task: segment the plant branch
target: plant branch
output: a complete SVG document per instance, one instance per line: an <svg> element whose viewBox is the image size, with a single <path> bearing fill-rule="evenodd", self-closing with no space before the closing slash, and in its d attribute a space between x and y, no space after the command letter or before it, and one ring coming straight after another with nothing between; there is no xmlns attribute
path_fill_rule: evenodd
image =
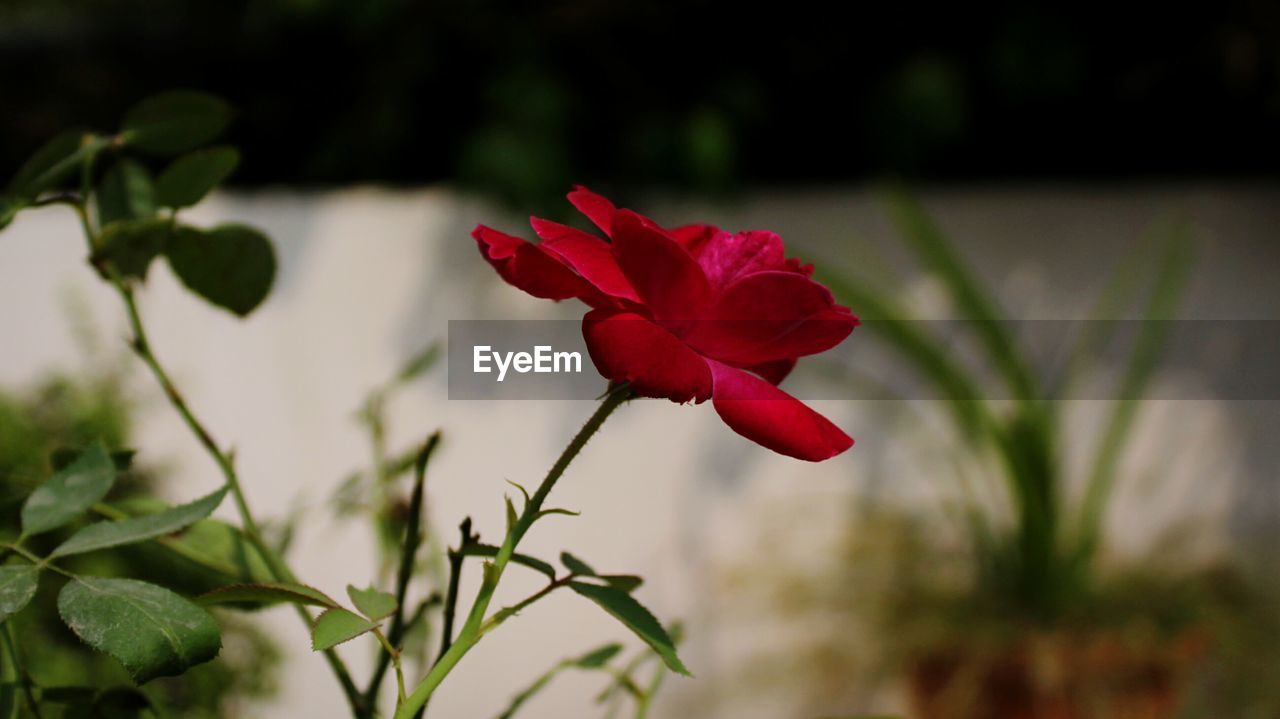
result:
<svg viewBox="0 0 1280 719"><path fill-rule="evenodd" d="M98 266L123 300L133 336L132 347L149 369L169 401L207 452L212 457L222 473L239 512L245 536L261 554L273 576L280 581L296 581L296 577L285 563L265 542L259 526L250 509L235 470L231 454L220 449L210 433L193 413L152 350L138 308L133 290L126 280L108 266ZM87 199L91 190L91 166L86 162L82 169L82 189L80 201L74 205L88 243L91 255L95 254L100 243L87 207ZM331 649L323 653L340 684L353 712L358 716L361 709L361 696L341 658ZM295 605L299 615L310 628L313 621L310 612L303 607Z"/></svg>
<svg viewBox="0 0 1280 719"><path fill-rule="evenodd" d="M501 609L482 623L479 632L482 635L495 628L508 618L518 613L532 604L548 595L554 591L567 585L578 578L578 574L571 574L551 582L543 588L514 605Z"/></svg>
<svg viewBox="0 0 1280 719"><path fill-rule="evenodd" d="M365 717L372 717L377 703L377 693L390 663L395 660L400 687L398 698L403 701L404 693L402 670L396 657L392 652L396 651L409 627L416 619L417 614L406 621L404 611L405 601L418 550L421 544L421 517L425 500L425 479L427 466L441 439L441 434L438 430L427 439L417 456L415 464L415 480L397 576L395 595L397 604L390 627L386 652L380 654L377 664L364 693Z"/></svg>
<svg viewBox="0 0 1280 719"><path fill-rule="evenodd" d="M384 649L384 656L389 657L394 666L397 683L397 707L403 702L405 697L405 685L400 653L396 647L389 642L385 634L379 628L374 628L372 632L376 637Z"/></svg>
<svg viewBox="0 0 1280 719"><path fill-rule="evenodd" d="M428 701L437 687L463 657L481 638L487 610L503 573L519 542L532 525L541 515L543 503L570 464L613 412L634 396L629 387L622 385L611 389L597 409L557 459L508 532L499 552L491 563L486 563L482 584L465 622L457 637L396 712L395 719L411 719Z"/></svg>
<svg viewBox="0 0 1280 719"><path fill-rule="evenodd" d="M435 663L438 663L451 647L453 639L459 588L462 570L465 558L464 549L475 540L471 532L471 519L467 516L459 526L461 537L459 548L448 552L449 566L449 578L444 603L441 642Z"/></svg>
<svg viewBox="0 0 1280 719"><path fill-rule="evenodd" d="M21 659L15 639L14 639L10 622L6 621L3 625L1 634L4 644L13 666L15 678L22 687L25 699L33 716L37 719L42 719L42 712L32 689L33 683L31 677Z"/></svg>

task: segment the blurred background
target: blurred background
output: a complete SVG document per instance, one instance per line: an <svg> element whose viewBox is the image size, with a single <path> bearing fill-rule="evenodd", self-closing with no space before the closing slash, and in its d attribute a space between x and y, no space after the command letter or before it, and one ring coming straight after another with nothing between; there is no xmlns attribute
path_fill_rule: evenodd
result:
<svg viewBox="0 0 1280 719"><path fill-rule="evenodd" d="M467 236L477 221L519 233L529 213L566 218L568 186L581 181L669 225L699 221L778 232L867 323L838 362L805 362L786 386L846 399L813 402L859 441L851 452L819 466L782 459L731 434L709 409L642 401L614 418L557 489L558 502L584 514L543 525L527 541L531 555L578 549L598 568L644 575L640 596L664 621L684 623L683 653L697 680L668 679L651 714L662 717L838 717L890 712L909 717L1280 717L1280 493L1276 398L1215 397L1194 374L1163 371L1162 320L1214 322L1279 319L1280 6L1248 1L1192 5L1074 3L1070 7L782 6L755 13L730 3L552 2L8 0L0 5L0 176L66 127L112 128L137 99L177 86L223 95L238 111L228 138L245 156L227 188L186 215L191 222L245 221L269 232L281 263L274 296L246 322L209 309L157 266L141 298L157 351L220 439L234 445L251 500L273 523L300 576L328 591L378 578L382 545L358 477L370 466L370 396L388 447L402 452L439 426L446 438L430 481L429 521L440 544L468 514L488 540L501 535L505 479L535 482L588 412L589 402L448 401L444 366L430 366L388 396L377 395L405 362L445 336L448 319L572 319L579 309L535 301L500 283ZM218 474L126 352L124 320L107 289L86 268L74 216L56 208L25 212L0 237L0 470L7 520L56 447L97 436L140 449L137 482L177 501L209 490ZM341 696L295 621L274 610L239 622L223 658L193 678L153 688L174 711L231 717L342 716ZM552 663L625 635L593 607L556 596L484 641L432 701L433 716L492 717ZM1111 336L1084 336L1068 373L1046 371L1023 336L988 329L1003 320L1146 319L1128 345L1102 353ZM124 678L109 662L89 663L45 603L24 620L45 636L44 677ZM581 671L559 678L524 709L529 717L594 716L605 676ZM876 366L906 367L929 392L896 395L873 382ZM499 600L523 597L538 580L514 574ZM369 667L374 648L355 642L341 649L355 666ZM963 319L953 333L914 320ZM108 558L161 572L148 557ZM1232 345L1205 342L1228 363Z"/></svg>

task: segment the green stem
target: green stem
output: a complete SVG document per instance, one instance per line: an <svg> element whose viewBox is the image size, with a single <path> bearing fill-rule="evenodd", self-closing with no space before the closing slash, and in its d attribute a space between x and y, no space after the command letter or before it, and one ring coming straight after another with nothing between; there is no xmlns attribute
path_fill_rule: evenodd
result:
<svg viewBox="0 0 1280 719"><path fill-rule="evenodd" d="M376 628L372 632L384 648L385 655L389 657L394 666L397 682L397 706L402 703L405 697L405 685L403 671L399 652L391 643L380 629Z"/></svg>
<svg viewBox="0 0 1280 719"><path fill-rule="evenodd" d="M20 544L14 543L4 545L5 550L12 552L20 556L35 565L42 567L46 565L47 560L39 557L24 548Z"/></svg>
<svg viewBox="0 0 1280 719"><path fill-rule="evenodd" d="M637 699L637 704L634 719L646 719L653 699L659 691L667 673L667 668L662 662L658 662L653 676L646 689L641 692Z"/></svg>
<svg viewBox="0 0 1280 719"><path fill-rule="evenodd" d="M567 585L579 577L575 574L570 574L550 583L540 590L514 605L502 609L482 623L479 632L481 636L495 628L507 619L558 589Z"/></svg>
<svg viewBox="0 0 1280 719"><path fill-rule="evenodd" d="M528 700L548 685L557 675L572 665L569 661L561 661L536 679L532 684L513 698L507 708L497 719L511 719Z"/></svg>
<svg viewBox="0 0 1280 719"><path fill-rule="evenodd" d="M436 661L438 663L451 647L453 639L459 588L461 579L461 573L465 558L463 551L474 539L471 530L471 520L468 516L461 524L459 528L461 537L459 548L448 552L449 570L449 577L443 611L441 641Z"/></svg>
<svg viewBox="0 0 1280 719"><path fill-rule="evenodd" d="M377 702L377 693L390 663L395 662L399 687L398 699L402 701L404 697L404 682L397 649L413 619L406 621L404 611L407 592L421 540L421 518L425 495L425 479L427 466L430 458L439 444L442 434L438 431L430 436L418 454L415 464L415 480L397 576L396 593L397 606L391 621L386 652L380 655L364 694L365 717L373 717Z"/></svg>
<svg viewBox="0 0 1280 719"><path fill-rule="evenodd" d="M0 633L7 652L10 657L16 680L22 687L26 701L33 716L37 719L42 719L41 710L32 690L33 682L22 661L16 643L12 634L11 623L5 620Z"/></svg>
<svg viewBox="0 0 1280 719"><path fill-rule="evenodd" d="M245 536L259 551L272 575L279 581L296 581L296 577L279 556L267 546L260 529L249 507L233 465L231 455L221 450L208 431L192 412L151 349L132 289L126 280L108 266L98 266L99 271L103 273L122 298L134 336L133 346L135 351L148 367L171 403L195 436L218 466L233 497L242 522ZM81 174L81 197L74 207L82 226L91 256L96 255L100 242L87 206L88 199L91 193L91 165L86 161ZM359 717L362 707L362 697L344 663L334 650L325 650L324 655L341 686L354 714ZM295 604L299 617L310 627L314 621L309 611Z"/></svg>
<svg viewBox="0 0 1280 719"><path fill-rule="evenodd" d="M230 453L221 450L211 434L194 414L153 351L140 315L133 291L120 277L113 275L110 280L123 300L134 337L133 346L136 353L148 367L169 401L206 451L214 460L223 475L240 516L246 538L260 553L273 577L278 581L297 582L297 577L279 555L268 545L247 501ZM323 652L327 662L338 679L353 712L358 717L362 711L362 697L345 665L335 652L331 649ZM314 620L310 612L300 605L294 605L301 619L310 627Z"/></svg>
<svg viewBox="0 0 1280 719"><path fill-rule="evenodd" d="M504 542L491 564L486 564L481 587L459 635L396 712L395 719L410 719L425 705L442 681L481 638L487 610L503 573L521 539L540 515L542 505L560 478L573 460L614 411L633 396L627 387L618 387L607 394L598 408L557 459L508 532Z"/></svg>
<svg viewBox="0 0 1280 719"><path fill-rule="evenodd" d="M385 581L389 568L390 555L385 550L388 533L390 509L390 484L393 476L389 468L386 445L386 423L384 413L384 398L381 392L375 392L368 399L362 413L363 420L367 426L373 463L373 504L375 508L372 517L375 527L379 553L379 567L378 572L379 582Z"/></svg>

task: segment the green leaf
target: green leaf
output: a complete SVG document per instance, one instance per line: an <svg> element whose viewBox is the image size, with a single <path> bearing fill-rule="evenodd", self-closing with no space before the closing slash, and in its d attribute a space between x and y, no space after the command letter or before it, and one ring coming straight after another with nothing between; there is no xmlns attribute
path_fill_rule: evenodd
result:
<svg viewBox="0 0 1280 719"><path fill-rule="evenodd" d="M526 508L531 500L530 494L524 486L511 480L505 480L508 484L520 491L524 501L524 505Z"/></svg>
<svg viewBox="0 0 1280 719"><path fill-rule="evenodd" d="M545 561L524 554L516 553L511 556L511 562L521 565L539 572L545 575L553 582L556 578L556 571L553 565ZM460 550L455 551L464 556L495 557L500 549L496 546L474 542L463 546Z"/></svg>
<svg viewBox="0 0 1280 719"><path fill-rule="evenodd" d="M575 667L585 669L595 669L603 666L620 652L623 648L621 644L616 643L612 643L600 647L585 654L569 662Z"/></svg>
<svg viewBox="0 0 1280 719"><path fill-rule="evenodd" d="M312 640L313 650L318 651L326 650L373 630L377 626L374 622L342 608L334 608L326 611L318 617L312 631Z"/></svg>
<svg viewBox="0 0 1280 719"><path fill-rule="evenodd" d="M102 443L98 442L83 451L75 461L55 474L50 480L40 486L28 497L21 510L22 533L26 536L38 534L63 526L80 517L107 494L115 480L117 472L110 456Z"/></svg>
<svg viewBox="0 0 1280 719"><path fill-rule="evenodd" d="M643 578L633 575L601 575L599 578L603 580L610 586L628 593L634 592L637 588L643 584Z"/></svg>
<svg viewBox="0 0 1280 719"><path fill-rule="evenodd" d="M39 569L33 565L15 565L0 567L0 622L4 622L25 607L35 595L38 585Z"/></svg>
<svg viewBox="0 0 1280 719"><path fill-rule="evenodd" d="M98 222L103 228L119 220L145 219L154 216L156 209L155 190L149 171L140 163L130 158L121 158L108 169L99 184L94 196L98 214Z"/></svg>
<svg viewBox="0 0 1280 719"><path fill-rule="evenodd" d="M78 448L70 447L57 447L50 453L49 462L55 472L64 469L77 459L83 450ZM137 453L136 450L131 449L111 450L110 455L118 473L126 472L131 468L133 460Z"/></svg>
<svg viewBox="0 0 1280 719"><path fill-rule="evenodd" d="M96 260L109 262L122 276L145 279L149 266L155 257L163 253L169 239L174 233L171 221L161 218L119 220L106 226L101 233L101 245L95 255Z"/></svg>
<svg viewBox="0 0 1280 719"><path fill-rule="evenodd" d="M408 360L397 374L396 381L401 383L408 382L416 378L436 364L442 355L442 342L434 341Z"/></svg>
<svg viewBox="0 0 1280 719"><path fill-rule="evenodd" d="M348 595L355 606L364 616L371 620L376 621L383 619L394 613L398 605L394 595L375 589L371 585L368 589L362 590L358 589L352 585L348 585L347 590Z"/></svg>
<svg viewBox="0 0 1280 719"><path fill-rule="evenodd" d="M582 560L567 552L562 552L560 559L562 565L572 573L592 577L596 576L596 571Z"/></svg>
<svg viewBox="0 0 1280 719"><path fill-rule="evenodd" d="M666 631L651 613L629 594L613 587L572 581L569 586L576 593L593 601L603 609L622 623L653 649L668 668L677 673L687 676L692 676L677 655L673 641Z"/></svg>
<svg viewBox="0 0 1280 719"><path fill-rule="evenodd" d="M58 186L75 176L82 163L107 145L105 139L82 131L66 131L54 137L24 163L10 183L10 193L27 201L36 198L40 193Z"/></svg>
<svg viewBox="0 0 1280 719"><path fill-rule="evenodd" d="M225 487L188 504L178 506L159 513L109 522L100 522L82 528L54 550L50 556L55 557L72 555L139 542L176 532L208 516L219 506L228 491Z"/></svg>
<svg viewBox="0 0 1280 719"><path fill-rule="evenodd" d="M1157 267L1155 279L1145 303L1143 320L1120 381L1115 400L1102 430L1101 438L1085 488L1081 508L1081 540L1077 552L1081 561L1091 557L1099 545L1101 528L1118 465L1145 393L1168 340L1170 320L1174 318L1193 264L1191 228L1183 222L1171 227L1168 243Z"/></svg>
<svg viewBox="0 0 1280 719"><path fill-rule="evenodd" d="M196 523L178 537L175 543L188 551L187 558L204 567L221 573L235 583L257 583L273 581L275 576L267 556L244 533L239 527L219 519L207 519Z"/></svg>
<svg viewBox="0 0 1280 719"><path fill-rule="evenodd" d="M171 238L167 251L169 262L176 274L187 287L210 302L243 317L253 311L268 295L275 276L276 262L271 244L267 237L255 229L241 225L223 225L208 231L183 226Z"/></svg>
<svg viewBox="0 0 1280 719"><path fill-rule="evenodd" d="M506 514L506 526L509 533L515 526L518 520L517 512L510 497L506 495L504 495Z"/></svg>
<svg viewBox="0 0 1280 719"><path fill-rule="evenodd" d="M57 607L65 623L88 645L117 659L137 683L141 684L157 677L179 675L192 666L211 660L217 655L221 645L217 624L207 611L165 588L132 579L81 577L68 582L59 594Z"/></svg>
<svg viewBox="0 0 1280 719"><path fill-rule="evenodd" d="M243 603L272 603L285 602L329 608L337 608L338 604L322 592L310 586L295 583L275 582L230 585L210 592L197 598L197 602L203 605L236 604Z"/></svg>
<svg viewBox="0 0 1280 719"><path fill-rule="evenodd" d="M211 191L229 177L239 163L240 155L236 149L229 147L216 147L197 151L181 156L166 168L156 180L156 201L162 206L180 208L195 205Z"/></svg>
<svg viewBox="0 0 1280 719"><path fill-rule="evenodd" d="M0 196L0 231L9 225L17 214L23 207L23 203L15 198Z"/></svg>
<svg viewBox="0 0 1280 719"><path fill-rule="evenodd" d="M535 518L540 519L546 516L557 515L574 516L572 517L580 516L580 512L561 508L553 508L541 510L536 514Z"/></svg>
<svg viewBox="0 0 1280 719"><path fill-rule="evenodd" d="M164 155L178 154L193 149L214 139L224 131L230 120L231 112L229 105L215 96L195 91L171 91L145 99L128 111L123 121L122 136L126 144L146 152Z"/></svg>

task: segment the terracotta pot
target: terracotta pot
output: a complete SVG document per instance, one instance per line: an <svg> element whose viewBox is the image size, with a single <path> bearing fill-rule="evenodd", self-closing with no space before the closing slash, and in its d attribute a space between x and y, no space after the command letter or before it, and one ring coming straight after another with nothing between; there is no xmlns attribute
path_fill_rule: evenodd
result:
<svg viewBox="0 0 1280 719"><path fill-rule="evenodd" d="M941 650L919 657L910 668L908 682L914 714L919 719L1168 719L1176 715L1190 668L1204 652L1206 641L1201 633L1189 632L1171 641L1135 643L1110 634L1081 635L1065 633L1036 635L999 648L979 649L970 647Z"/></svg>

